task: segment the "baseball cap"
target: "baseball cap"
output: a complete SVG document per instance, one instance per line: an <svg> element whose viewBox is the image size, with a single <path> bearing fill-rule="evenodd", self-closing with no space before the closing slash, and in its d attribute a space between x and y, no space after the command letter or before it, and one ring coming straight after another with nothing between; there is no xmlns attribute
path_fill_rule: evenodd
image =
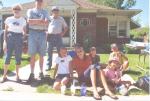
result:
<svg viewBox="0 0 150 101"><path fill-rule="evenodd" d="M56 6L53 6L52 8L52 12L54 10L58 10L60 9Z"/></svg>

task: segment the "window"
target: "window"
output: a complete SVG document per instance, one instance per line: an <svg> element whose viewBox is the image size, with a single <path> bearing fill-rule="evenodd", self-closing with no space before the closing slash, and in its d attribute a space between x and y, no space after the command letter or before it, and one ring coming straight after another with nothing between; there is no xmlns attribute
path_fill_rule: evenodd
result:
<svg viewBox="0 0 150 101"><path fill-rule="evenodd" d="M119 24L119 36L126 36L127 23L126 21L120 21Z"/></svg>
<svg viewBox="0 0 150 101"><path fill-rule="evenodd" d="M89 18L81 18L80 21L80 25L82 26L86 26L91 24L91 22Z"/></svg>
<svg viewBox="0 0 150 101"><path fill-rule="evenodd" d="M110 21L109 24L109 33L110 37L117 37L117 22L115 21Z"/></svg>

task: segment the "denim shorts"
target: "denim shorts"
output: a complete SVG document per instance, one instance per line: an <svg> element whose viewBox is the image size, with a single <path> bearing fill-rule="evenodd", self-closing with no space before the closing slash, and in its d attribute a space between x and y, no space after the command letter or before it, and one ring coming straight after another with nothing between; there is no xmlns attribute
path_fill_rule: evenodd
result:
<svg viewBox="0 0 150 101"><path fill-rule="evenodd" d="M23 34L21 33L9 32L8 31L6 40L7 44L7 50L5 60L5 64L9 65L10 64L10 60L13 54L13 51L15 56L16 61L16 65L20 65L21 63L22 50L23 42Z"/></svg>
<svg viewBox="0 0 150 101"><path fill-rule="evenodd" d="M45 56L46 54L46 33L43 31L30 30L32 29L29 30L28 47L28 51L29 55L33 56L34 55L39 54L41 56Z"/></svg>

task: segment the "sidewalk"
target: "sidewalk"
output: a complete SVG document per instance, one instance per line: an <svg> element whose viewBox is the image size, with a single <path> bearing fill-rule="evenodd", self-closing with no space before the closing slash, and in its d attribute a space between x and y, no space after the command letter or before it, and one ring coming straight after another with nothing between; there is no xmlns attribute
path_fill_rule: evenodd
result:
<svg viewBox="0 0 150 101"><path fill-rule="evenodd" d="M44 93L45 94L35 93L24 93L12 92L14 93L10 92L0 92L0 101L96 101L91 97L85 97L69 96L60 95L56 94L58 95L54 94L50 94ZM102 99L102 101L149 101L150 97L150 96L119 96L119 99L118 100L114 100L106 96L103 96Z"/></svg>

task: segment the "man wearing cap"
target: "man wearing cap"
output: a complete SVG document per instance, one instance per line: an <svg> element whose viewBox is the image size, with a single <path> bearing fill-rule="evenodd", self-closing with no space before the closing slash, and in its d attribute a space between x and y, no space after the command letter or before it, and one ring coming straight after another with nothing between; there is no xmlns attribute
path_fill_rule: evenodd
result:
<svg viewBox="0 0 150 101"><path fill-rule="evenodd" d="M48 62L47 66L48 64L48 69L46 70L50 70L52 65L52 55L53 47L56 47L58 52L60 48L63 44L62 39L63 35L64 36L68 29L68 27L63 17L59 16L59 8L57 6L53 6L52 9L52 15L50 17L50 22L48 28L48 38L47 36L48 44Z"/></svg>
<svg viewBox="0 0 150 101"><path fill-rule="evenodd" d="M31 57L30 61L31 73L28 80L29 82L34 80L34 75L35 59L35 55L38 54L39 54L39 63L40 71L41 71L39 75L40 79L41 78L45 77L43 75L43 60L44 62L43 56L45 56L46 52L46 35L45 31L47 31L48 25L48 21L49 17L47 11L46 11L42 8L43 4L43 0L35 0L35 8L29 9L27 12L27 21L29 25L29 36L28 47L29 51L28 49L29 54Z"/></svg>

